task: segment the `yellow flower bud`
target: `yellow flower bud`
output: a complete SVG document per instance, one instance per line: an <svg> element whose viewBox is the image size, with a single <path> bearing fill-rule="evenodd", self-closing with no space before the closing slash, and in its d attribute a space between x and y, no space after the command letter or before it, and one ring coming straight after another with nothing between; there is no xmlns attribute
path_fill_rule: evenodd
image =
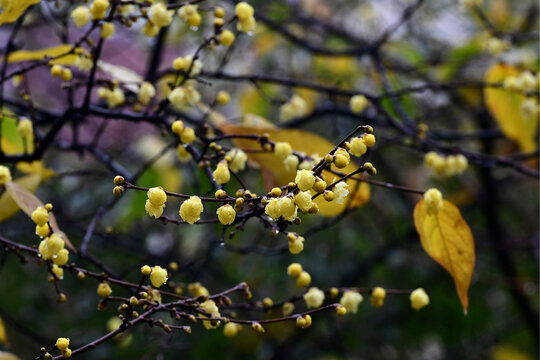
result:
<svg viewBox="0 0 540 360"><path fill-rule="evenodd" d="M230 46L234 43L235 39L234 33L228 30L224 30L219 36L219 43L225 46Z"/></svg>
<svg viewBox="0 0 540 360"><path fill-rule="evenodd" d="M97 290L97 294L102 297L105 298L111 295L112 291L112 290L108 282L103 282L99 284Z"/></svg>
<svg viewBox="0 0 540 360"><path fill-rule="evenodd" d="M253 16L254 15L254 11L253 7L249 4L245 2L241 2L237 4L235 9L236 15L240 20L245 20Z"/></svg>
<svg viewBox="0 0 540 360"><path fill-rule="evenodd" d="M21 118L18 123L17 127L17 131L20 136L23 137L28 137L32 135L33 133L33 124L31 120L27 118Z"/></svg>
<svg viewBox="0 0 540 360"><path fill-rule="evenodd" d="M228 92L222 90L217 93L216 99L217 103L222 105L227 104L230 100L230 96ZM223 34L222 35L223 37Z"/></svg>
<svg viewBox="0 0 540 360"><path fill-rule="evenodd" d="M188 144L194 141L196 137L195 132L192 128L186 127L182 132L180 136L180 140L185 144Z"/></svg>
<svg viewBox="0 0 540 360"><path fill-rule="evenodd" d="M230 181L230 174L229 169L226 162L224 161L223 161L218 164L216 169L213 173L214 178L217 184L221 185L226 183Z"/></svg>
<svg viewBox="0 0 540 360"><path fill-rule="evenodd" d="M359 114L365 110L369 103L367 99L364 95L355 95L350 98L350 100L349 104L351 112L355 114Z"/></svg>
<svg viewBox="0 0 540 360"><path fill-rule="evenodd" d="M298 276L296 281L297 285L301 287L308 287L311 281L311 277L309 273L305 271L301 271L300 275Z"/></svg>
<svg viewBox="0 0 540 360"><path fill-rule="evenodd" d="M382 307L385 299L386 293L385 289L381 287L375 287L372 292L371 299L372 306L378 308L378 307Z"/></svg>
<svg viewBox="0 0 540 360"><path fill-rule="evenodd" d="M145 265L141 267L141 271L142 275L145 275L146 276L151 274L152 268L150 266L146 265Z"/></svg>

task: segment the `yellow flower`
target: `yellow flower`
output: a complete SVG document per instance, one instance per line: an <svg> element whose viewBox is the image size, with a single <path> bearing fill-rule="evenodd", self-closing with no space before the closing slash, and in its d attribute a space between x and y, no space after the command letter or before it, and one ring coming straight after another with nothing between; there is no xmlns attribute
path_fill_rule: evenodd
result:
<svg viewBox="0 0 540 360"><path fill-rule="evenodd" d="M301 211L306 212L311 208L313 203L312 200L311 193L308 191L302 191L304 192L300 192L294 196L294 200L296 204Z"/></svg>
<svg viewBox="0 0 540 360"><path fill-rule="evenodd" d="M367 147L363 140L358 137L354 137L356 138L351 139L349 152L353 155L359 157L363 155L367 152Z"/></svg>
<svg viewBox="0 0 540 360"><path fill-rule="evenodd" d="M274 146L274 153L278 158L283 159L287 158L288 156L293 154L293 150L291 146L288 142L276 142Z"/></svg>
<svg viewBox="0 0 540 360"><path fill-rule="evenodd" d="M236 173L240 171L245 169L245 167L247 160L247 156L245 152L240 149L235 148L226 153L226 157L230 157L231 159L229 162L229 169Z"/></svg>
<svg viewBox="0 0 540 360"><path fill-rule="evenodd" d="M315 308L319 307L323 304L325 297L324 292L316 287L312 287L307 291L309 292L305 293L303 297L305 302L308 308Z"/></svg>
<svg viewBox="0 0 540 360"><path fill-rule="evenodd" d="M149 10L150 14L149 19L155 26L160 27L164 27L170 24L172 20L172 16L173 12L167 10L166 6L162 3L158 3L151 6Z"/></svg>
<svg viewBox="0 0 540 360"><path fill-rule="evenodd" d="M287 220L290 221L294 220L295 217L296 219L297 212L297 208L292 198L288 196L280 198L279 203L280 214Z"/></svg>
<svg viewBox="0 0 540 360"><path fill-rule="evenodd" d="M296 175L295 182L301 191L305 191L310 190L313 186L315 182L315 177L312 171L308 170L298 170Z"/></svg>
<svg viewBox="0 0 540 360"><path fill-rule="evenodd" d="M222 206L217 209L217 213L219 221L224 225L229 225L233 223L235 219L236 215L236 213L233 207L232 206L227 204Z"/></svg>
<svg viewBox="0 0 540 360"><path fill-rule="evenodd" d="M141 104L145 105L149 104L149 103L156 93L156 91L154 87L151 83L147 82L143 82L140 87L138 95L138 99Z"/></svg>
<svg viewBox="0 0 540 360"><path fill-rule="evenodd" d="M265 213L273 219L277 219L281 216L280 205L280 199L274 198L272 198L265 207Z"/></svg>
<svg viewBox="0 0 540 360"><path fill-rule="evenodd" d="M85 26L88 22L90 17L90 10L86 7L81 5L76 8L71 12L71 16L75 23L77 27L81 27Z"/></svg>
<svg viewBox="0 0 540 360"><path fill-rule="evenodd" d="M183 202L180 208L179 215L180 213L181 218L190 224L194 223L200 219L200 215L203 211L203 205L200 198L197 196L191 196L189 199Z"/></svg>
<svg viewBox="0 0 540 360"><path fill-rule="evenodd" d="M443 203L442 196L441 192L437 189L435 188L431 188L424 193L424 199L427 210L430 213L437 214L443 207Z"/></svg>
<svg viewBox="0 0 540 360"><path fill-rule="evenodd" d="M363 301L363 298L361 294L356 291L353 291L349 290L344 292L340 301L340 304L345 307L347 311L349 311L353 313L357 313L358 309L358 305Z"/></svg>
<svg viewBox="0 0 540 360"><path fill-rule="evenodd" d="M364 95L355 95L350 98L349 106L351 111L355 114L359 114L365 110L369 103L367 99Z"/></svg>
<svg viewBox="0 0 540 360"><path fill-rule="evenodd" d="M423 288L419 288L415 290L410 294L410 300L412 308L416 310L419 310L429 304L429 297Z"/></svg>
<svg viewBox="0 0 540 360"><path fill-rule="evenodd" d="M150 275L150 279L153 286L157 288L158 288L167 282L168 276L167 270L162 268L159 266L154 266L151 271Z"/></svg>

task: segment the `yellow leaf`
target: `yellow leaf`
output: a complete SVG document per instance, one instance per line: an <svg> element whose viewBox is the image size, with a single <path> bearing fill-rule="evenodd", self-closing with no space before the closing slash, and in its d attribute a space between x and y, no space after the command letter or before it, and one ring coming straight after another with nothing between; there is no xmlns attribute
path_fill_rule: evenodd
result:
<svg viewBox="0 0 540 360"><path fill-rule="evenodd" d="M2 12L0 15L0 25L13 22L30 6L39 2L41 0L3 0L1 4L2 4Z"/></svg>
<svg viewBox="0 0 540 360"><path fill-rule="evenodd" d="M73 65L78 57L75 53L76 52L82 51L82 48L76 48L73 53L68 54L72 49L73 46L69 44L63 44L53 47L44 49L36 50L20 50L12 52L8 57L8 62L13 63L13 62L30 61L38 61L43 59L47 57L55 57L62 56L52 61L53 64L66 65ZM60 56L64 54L67 55Z"/></svg>
<svg viewBox="0 0 540 360"><path fill-rule="evenodd" d="M3 351L0 351L0 360L19 360L19 357L11 353Z"/></svg>
<svg viewBox="0 0 540 360"><path fill-rule="evenodd" d="M34 136L32 135L25 139L18 133L17 128L17 119L11 117L5 116L2 120L0 125L1 127L1 144L3 152L8 155L22 154L26 147L26 152L29 154L33 153L34 149Z"/></svg>
<svg viewBox="0 0 540 360"><path fill-rule="evenodd" d="M54 170L45 167L42 160L36 160L31 162L18 162L16 166L17 170L18 170L24 173L32 175L33 174L41 176L43 181L44 181L55 175Z"/></svg>
<svg viewBox="0 0 540 360"><path fill-rule="evenodd" d="M517 142L523 152L533 151L537 149L537 144L538 118L527 118L523 116L520 110L520 104L527 98L517 92L503 89L486 87L484 90L484 94L487 108L496 121L505 136ZM487 71L485 78L485 83L502 83L505 78L512 76L518 76L521 72L515 67L504 64L496 64Z"/></svg>
<svg viewBox="0 0 540 360"><path fill-rule="evenodd" d="M31 190L16 182L9 182L5 184L6 192L19 208L30 217L33 211L39 206L45 207L44 205L31 191ZM60 229L53 213L49 213L49 223L53 232L61 236L70 249L76 253L76 250L65 233ZM38 185L41 177L37 175L31 175L30 177L34 177L38 179Z"/></svg>
<svg viewBox="0 0 540 360"><path fill-rule="evenodd" d="M532 358L528 354L513 347L501 344L496 346L492 350L492 355L491 359L494 360L531 360Z"/></svg>
<svg viewBox="0 0 540 360"><path fill-rule="evenodd" d="M475 258L474 239L471 231L467 223L462 217L458 208L449 201L443 200L444 204L443 208L436 214L428 213L423 199L416 204L414 211L414 223L424 249L430 257L436 261L453 277L458 295L462 304L465 313L467 313L469 301L468 296L468 291L474 270Z"/></svg>
<svg viewBox="0 0 540 360"><path fill-rule="evenodd" d="M10 344L7 338L7 335L4 323L2 318L0 315L0 342L6 345ZM1 355L1 351L0 354ZM0 358L1 360L1 357Z"/></svg>
<svg viewBox="0 0 540 360"><path fill-rule="evenodd" d="M313 133L296 129L279 129L268 126L257 127L249 126L222 125L221 130L228 134L252 134L261 135L268 132L272 141L279 142L289 142L295 151L303 152L310 156L315 155L322 157L333 149L334 145L325 139ZM278 185L281 186L295 179L296 171L285 171L283 161L271 153L251 153L247 153L250 160L258 165L261 169L266 190ZM370 189L368 183L362 182L357 186L357 180L348 179L350 203L338 204L325 201L320 195L315 200L319 207L319 214L330 217L335 216L344 211L347 206L352 207L361 206L370 199ZM244 139L234 139L233 141L237 147L244 149L260 149L260 144L255 141ZM330 184L333 179L339 177L325 170L323 174L327 183ZM352 163L339 171L349 173L358 168Z"/></svg>
<svg viewBox="0 0 540 360"><path fill-rule="evenodd" d="M8 192L8 191L5 191L0 198L0 223L10 218L16 214L20 209L19 205L15 201ZM29 176L21 177L14 182L27 191L32 192L36 191L41 181L41 177L37 175L31 175ZM6 190L7 190L7 183L6 185Z"/></svg>

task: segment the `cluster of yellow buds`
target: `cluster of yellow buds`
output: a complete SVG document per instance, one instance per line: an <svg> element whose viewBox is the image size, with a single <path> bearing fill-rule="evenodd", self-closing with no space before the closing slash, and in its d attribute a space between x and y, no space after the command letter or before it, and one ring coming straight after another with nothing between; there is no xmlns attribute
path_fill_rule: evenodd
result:
<svg viewBox="0 0 540 360"><path fill-rule="evenodd" d="M190 71L190 75L195 75L199 74L202 69L203 63L199 60L193 60L193 56L189 55L184 57L178 57L173 60L172 66L174 70L187 72Z"/></svg>
<svg viewBox="0 0 540 360"><path fill-rule="evenodd" d="M180 139L183 144L188 144L194 141L196 137L195 132L192 128L185 126L183 122L181 120L177 120L172 123L171 128L172 132L178 135Z"/></svg>
<svg viewBox="0 0 540 360"><path fill-rule="evenodd" d="M121 105L125 102L125 95L122 89L118 86L113 86L113 88L111 89L107 87L100 87L97 93L99 98L106 100L109 108L115 108Z"/></svg>
<svg viewBox="0 0 540 360"><path fill-rule="evenodd" d="M297 208L292 197L290 196L285 196L280 198L273 198L266 204L265 209L265 213L273 219L277 219L282 216L285 220L292 221L297 217Z"/></svg>
<svg viewBox="0 0 540 360"><path fill-rule="evenodd" d="M90 11L93 20L99 20L105 18L107 10L109 9L110 5L109 0L94 0L90 6Z"/></svg>
<svg viewBox="0 0 540 360"><path fill-rule="evenodd" d="M59 77L64 81L70 81L72 78L72 72L69 68L65 67L61 67L63 66L56 64L51 67L51 75L55 77Z"/></svg>
<svg viewBox="0 0 540 360"><path fill-rule="evenodd" d="M462 154L443 156L435 152L428 152L425 156L424 160L426 165L434 169L437 174L447 176L459 175L463 173L468 167L468 161L466 157Z"/></svg>
<svg viewBox="0 0 540 360"><path fill-rule="evenodd" d="M296 282L298 286L303 287L308 287L311 282L311 277L309 273L307 271L303 270L302 265L298 263L292 263L288 266L287 270L287 274L292 277L296 278Z"/></svg>
<svg viewBox="0 0 540 360"><path fill-rule="evenodd" d="M148 18L150 23L159 29L160 28L168 26L172 21L172 16L174 15L174 11L168 10L164 3L157 3L152 5L149 10L149 14Z"/></svg>
<svg viewBox="0 0 540 360"><path fill-rule="evenodd" d="M516 76L510 76L505 78L503 82L503 88L510 90L528 92L538 90L540 83L539 79L539 75L535 76L532 72L528 71L523 71L520 75Z"/></svg>
<svg viewBox="0 0 540 360"><path fill-rule="evenodd" d="M256 26L256 21L254 17L254 10L252 6L245 2L241 2L236 5L235 12L238 19L239 20L237 24L237 29L242 32L250 32L254 30Z"/></svg>
<svg viewBox="0 0 540 360"><path fill-rule="evenodd" d="M151 99L155 96L156 92L156 91L154 87L151 83L147 82L143 82L140 87L139 90L138 95L138 99L141 104L146 105L150 103Z"/></svg>
<svg viewBox="0 0 540 360"><path fill-rule="evenodd" d="M511 43L507 40L492 36L484 40L482 44L485 51L489 53L494 55L498 55L510 49L511 47Z"/></svg>
<svg viewBox="0 0 540 360"><path fill-rule="evenodd" d="M197 5L188 4L183 6L177 11L177 12L180 18L181 18L191 27L196 28L200 25L202 18L199 12L198 11Z"/></svg>
<svg viewBox="0 0 540 360"><path fill-rule="evenodd" d="M311 326L312 324L312 319L310 315L309 314L305 314L301 316L298 316L296 319L296 325L301 328L307 328Z"/></svg>
<svg viewBox="0 0 540 360"><path fill-rule="evenodd" d="M71 349L69 348L70 342L71 341L67 338L58 338L55 345L61 352L63 357L66 358L70 358L72 353Z"/></svg>
<svg viewBox="0 0 540 360"><path fill-rule="evenodd" d="M69 251L64 248L65 243L60 234L51 233L51 228L49 222L49 213L52 209L52 204L47 204L44 206L39 206L31 213L31 218L36 225L36 234L42 238L44 238L40 243L38 248L41 257L45 260L51 260L53 263L53 271L60 280L63 276L63 269L60 267L66 264L69 258Z"/></svg>
<svg viewBox="0 0 540 360"><path fill-rule="evenodd" d="M201 314L200 316L201 318L210 319L220 317L219 308L213 300L207 300L199 305L199 308L209 315ZM203 324L206 329L212 329L218 327L221 321L211 320L203 320Z"/></svg>

